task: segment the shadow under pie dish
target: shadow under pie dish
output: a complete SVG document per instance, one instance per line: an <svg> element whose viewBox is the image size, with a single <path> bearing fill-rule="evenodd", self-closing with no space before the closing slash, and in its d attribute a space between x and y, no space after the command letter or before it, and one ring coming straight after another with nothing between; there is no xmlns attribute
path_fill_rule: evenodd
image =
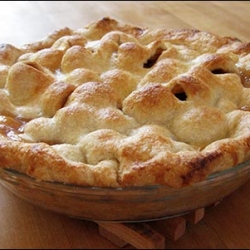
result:
<svg viewBox="0 0 250 250"><path fill-rule="evenodd" d="M0 159L2 178L10 180L11 173L19 179L30 178L38 188L56 186L101 192L108 205L113 193L122 200L130 195L146 191L152 195L151 190L175 190L175 195L189 189L194 193L195 187L209 182L211 176L237 171L242 163L245 174L243 180L247 179L248 161L250 157L250 97L249 44L230 37L222 37L206 32L188 29L147 29L121 23L111 18L103 18L77 30L66 28L57 31L40 41L17 48L9 44L1 45L0 52ZM167 213L139 217L130 215L131 220L150 219L172 215L163 209ZM110 215L103 215L103 219L89 216L91 220L129 220L129 216L114 218ZM222 179L219 185L226 187L228 181ZM239 186L238 176L234 182ZM58 199L63 198L57 191Z"/></svg>

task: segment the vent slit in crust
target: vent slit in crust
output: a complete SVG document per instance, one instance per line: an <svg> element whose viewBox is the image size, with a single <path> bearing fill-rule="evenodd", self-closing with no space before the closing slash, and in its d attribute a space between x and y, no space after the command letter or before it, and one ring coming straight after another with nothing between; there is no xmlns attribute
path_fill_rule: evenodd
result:
<svg viewBox="0 0 250 250"><path fill-rule="evenodd" d="M147 60L148 61L144 63L143 67L146 68L150 68L154 66L158 59L161 55L164 50L165 49L159 48L157 48L156 51L153 56L152 56Z"/></svg>
<svg viewBox="0 0 250 250"><path fill-rule="evenodd" d="M219 69L215 69L211 71L213 74L223 74L230 73L221 68L217 68Z"/></svg>

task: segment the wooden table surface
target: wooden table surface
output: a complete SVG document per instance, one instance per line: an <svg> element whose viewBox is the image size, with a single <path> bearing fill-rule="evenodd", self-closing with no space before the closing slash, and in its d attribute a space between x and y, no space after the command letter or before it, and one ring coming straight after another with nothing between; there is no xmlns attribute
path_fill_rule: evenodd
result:
<svg viewBox="0 0 250 250"><path fill-rule="evenodd" d="M42 39L53 31L66 26L73 29L82 27L92 21L107 16L142 27L154 28L158 27L175 28L194 28L208 31L222 35L237 37L245 41L250 41L250 2L236 1L207 1L203 2L191 1L182 2L154 1L141 2L135 1L127 2L93 1L89 2L79 1L35 1L28 1L10 2L0 1L0 43L10 43L16 46ZM62 248L70 249L75 248L83 248L94 249L99 248L112 249L117 247L98 233L98 225L93 222L74 219L49 211L44 210L18 198L0 185L0 248L37 248L41 249ZM166 240L166 248L195 248L199 249L216 248L250 248L250 181L224 199L219 205L206 208L205 217L195 225L188 224L185 234L178 241ZM124 248L134 248L128 245Z"/></svg>

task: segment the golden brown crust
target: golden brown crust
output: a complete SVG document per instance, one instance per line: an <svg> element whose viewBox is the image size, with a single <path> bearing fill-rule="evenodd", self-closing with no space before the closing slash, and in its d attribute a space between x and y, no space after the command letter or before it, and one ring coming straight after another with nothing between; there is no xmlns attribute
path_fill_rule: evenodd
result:
<svg viewBox="0 0 250 250"><path fill-rule="evenodd" d="M204 180L209 174L233 167L250 158L250 88L250 67L249 44L230 37L222 37L198 30L184 29L164 29L152 30L121 23L111 18L104 18L77 30L66 28L56 31L41 41L29 44L19 48L7 44L0 47L0 155L1 167L14 169L27 174L41 181L54 181L87 186L114 187L142 186L159 184L180 187Z"/></svg>

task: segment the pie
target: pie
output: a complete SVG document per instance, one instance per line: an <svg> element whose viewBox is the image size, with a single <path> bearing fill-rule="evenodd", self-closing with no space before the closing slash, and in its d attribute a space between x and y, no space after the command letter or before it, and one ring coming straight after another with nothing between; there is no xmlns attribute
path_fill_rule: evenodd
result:
<svg viewBox="0 0 250 250"><path fill-rule="evenodd" d="M56 31L40 41L24 45L18 48L10 44L1 44L0 52L0 168L10 169L26 174L36 180L95 187L122 187L162 185L180 188L205 180L210 174L234 167L250 158L250 44L233 37L224 37L203 31L188 29L153 29L137 27L106 17L77 30L65 28Z"/></svg>

